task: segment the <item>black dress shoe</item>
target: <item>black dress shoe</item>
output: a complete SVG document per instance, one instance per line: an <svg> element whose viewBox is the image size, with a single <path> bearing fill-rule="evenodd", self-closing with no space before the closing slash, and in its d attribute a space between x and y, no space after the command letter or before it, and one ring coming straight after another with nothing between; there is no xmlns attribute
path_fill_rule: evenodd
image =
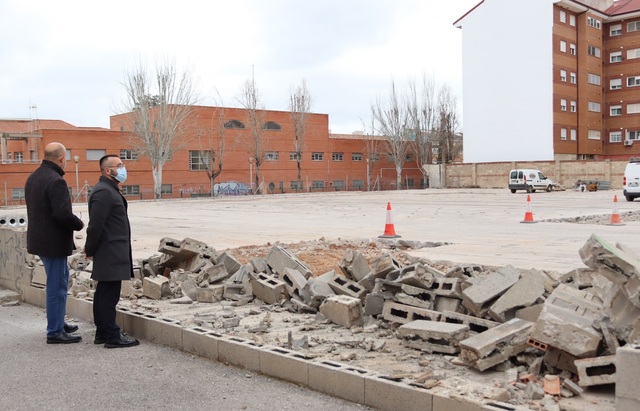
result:
<svg viewBox="0 0 640 411"><path fill-rule="evenodd" d="M47 337L47 344L64 344L77 343L81 341L83 337L76 335L70 334L63 332L53 337Z"/></svg>
<svg viewBox="0 0 640 411"><path fill-rule="evenodd" d="M79 328L77 325L73 324L64 323L64 332L68 333L69 334L77 331Z"/></svg>
<svg viewBox="0 0 640 411"><path fill-rule="evenodd" d="M105 344L107 341L106 337L105 337L101 335L96 334L94 340L94 344Z"/></svg>
<svg viewBox="0 0 640 411"><path fill-rule="evenodd" d="M119 338L107 340L104 346L106 348L124 348L138 345L139 341L136 339L123 334L120 334Z"/></svg>

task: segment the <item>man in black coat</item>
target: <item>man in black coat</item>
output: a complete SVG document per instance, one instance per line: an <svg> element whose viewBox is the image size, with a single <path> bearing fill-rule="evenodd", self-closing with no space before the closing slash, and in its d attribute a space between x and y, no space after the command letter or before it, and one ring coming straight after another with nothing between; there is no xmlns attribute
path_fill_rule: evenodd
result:
<svg viewBox="0 0 640 411"><path fill-rule="evenodd" d="M81 230L85 224L72 212L71 199L67 184L63 177L66 164L66 148L61 143L53 142L45 147L44 158L40 166L28 178L25 185L25 197L29 224L27 228L27 251L31 254L39 256L43 263L46 275L47 344L74 343L81 341L81 336L71 334L79 327L64 322L68 289L69 273L67 258L75 248L72 232Z"/></svg>
<svg viewBox="0 0 640 411"><path fill-rule="evenodd" d="M85 252L88 257L93 259L93 267L92 278L97 281L93 304L93 314L96 327L95 344L103 344L107 348L118 348L139 345L139 340L121 333L116 321L116 306L120 298L121 281L130 280L133 275L130 226L127 213L127 201L121 193L118 184L124 182L127 176L126 169L118 155L111 154L100 158L101 177L91 192L88 206L90 219L87 229Z"/></svg>

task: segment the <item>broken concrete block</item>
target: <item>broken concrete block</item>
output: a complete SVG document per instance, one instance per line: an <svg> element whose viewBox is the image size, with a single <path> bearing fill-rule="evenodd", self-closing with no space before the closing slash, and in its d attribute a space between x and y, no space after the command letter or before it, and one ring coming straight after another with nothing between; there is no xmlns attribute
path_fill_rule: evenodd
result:
<svg viewBox="0 0 640 411"><path fill-rule="evenodd" d="M266 260L268 265L281 277L285 272L285 268L288 267L296 270L305 276L306 279L310 278L312 273L306 265L286 249L276 245L271 250Z"/></svg>
<svg viewBox="0 0 640 411"><path fill-rule="evenodd" d="M274 304L284 299L288 298L286 283L274 277L261 273L256 274L252 273L250 276L250 280L255 297L263 301L268 304Z"/></svg>
<svg viewBox="0 0 640 411"><path fill-rule="evenodd" d="M458 278L436 278L434 277L432 285L427 289L433 293L437 296L461 298L461 280Z"/></svg>
<svg viewBox="0 0 640 411"><path fill-rule="evenodd" d="M349 328L363 324L362 301L358 298L345 295L335 295L326 298L319 308L320 313L334 323Z"/></svg>
<svg viewBox="0 0 640 411"><path fill-rule="evenodd" d="M257 258L252 258L251 263L254 269L254 272L259 273L272 274L272 273L270 269L265 258L257 257Z"/></svg>
<svg viewBox="0 0 640 411"><path fill-rule="evenodd" d="M546 300L544 304L552 304L556 306L573 312L579 315L596 320L601 320L604 316L604 309L601 299L586 290L580 290L561 283Z"/></svg>
<svg viewBox="0 0 640 411"><path fill-rule="evenodd" d="M328 281L329 286L331 287L336 294L342 295L346 295L363 300L365 295L367 294L368 290L357 283L342 276L336 275Z"/></svg>
<svg viewBox="0 0 640 411"><path fill-rule="evenodd" d="M468 326L470 331L470 335L481 333L491 328L498 326L500 323L486 319L480 318L451 311L446 310L441 313L440 321L455 324L463 324Z"/></svg>
<svg viewBox="0 0 640 411"><path fill-rule="evenodd" d="M545 291L544 286L544 277L539 273L534 271L523 275L520 279L491 305L488 312L493 319L500 322L504 322L515 317L515 310L532 305L537 302L542 298Z"/></svg>
<svg viewBox="0 0 640 411"><path fill-rule="evenodd" d="M527 321L533 322L537 322L540 314L545 304L539 303L541 304L537 304L517 310L515 313L515 318L520 318Z"/></svg>
<svg viewBox="0 0 640 411"><path fill-rule="evenodd" d="M639 308L640 308L640 277L636 275L631 275L627 281L624 285L623 288L627 297L632 304Z"/></svg>
<svg viewBox="0 0 640 411"><path fill-rule="evenodd" d="M203 288L197 288L196 293L196 301L206 303L211 303L218 302L223 300L224 292L224 285L216 285Z"/></svg>
<svg viewBox="0 0 640 411"><path fill-rule="evenodd" d="M168 237L165 237L160 240L158 251L164 254L169 254L167 255L175 256L179 255L180 249L180 245L181 241L179 240Z"/></svg>
<svg viewBox="0 0 640 411"><path fill-rule="evenodd" d="M202 271L207 275L207 279L210 284L214 284L220 282L229 278L231 274L228 272L224 263L220 263L213 265L209 266Z"/></svg>
<svg viewBox="0 0 640 411"><path fill-rule="evenodd" d="M224 264L227 272L231 275L235 274L241 267L242 265L233 255L228 252L224 252L217 256L216 262L219 264Z"/></svg>
<svg viewBox="0 0 640 411"><path fill-rule="evenodd" d="M224 299L232 300L235 301L239 301L247 299L245 288L242 284L230 283L223 284L224 288L223 295Z"/></svg>
<svg viewBox="0 0 640 411"><path fill-rule="evenodd" d="M616 399L622 398L640 402L640 390L638 390L638 373L640 369L640 345L636 344L628 344L623 347L619 348L616 353L616 384L615 391Z"/></svg>
<svg viewBox="0 0 640 411"><path fill-rule="evenodd" d="M432 309L433 307L436 296L432 293L424 289L409 285L405 284L401 284L400 288L402 292L396 294L396 300L402 303L419 307L428 309Z"/></svg>
<svg viewBox="0 0 640 411"><path fill-rule="evenodd" d="M570 380L571 379L565 378L562 384L562 388L569 390L571 392L575 395L580 395L582 394L584 390L577 384ZM635 391L638 388L634 388ZM636 385L635 383L634 386Z"/></svg>
<svg viewBox="0 0 640 411"><path fill-rule="evenodd" d="M299 295L300 290L306 285L307 279L297 270L287 267L286 266L285 272L281 277L282 281L285 282L287 288L288 294L292 296Z"/></svg>
<svg viewBox="0 0 640 411"><path fill-rule="evenodd" d="M447 311L456 312L459 308L462 301L460 298L440 296L436 296L435 303L435 310L441 312Z"/></svg>
<svg viewBox="0 0 640 411"><path fill-rule="evenodd" d="M627 342L633 342L637 338L640 331L640 308L632 304L620 286L617 286L607 308L611 323L614 327L618 338Z"/></svg>
<svg viewBox="0 0 640 411"><path fill-rule="evenodd" d="M329 281L336 276L335 271L332 270L318 277L312 277L308 279L304 287L299 291L300 295L305 303L314 308L318 308L325 298L331 295L335 295L335 293L329 285Z"/></svg>
<svg viewBox="0 0 640 411"><path fill-rule="evenodd" d="M574 361L578 372L579 382L580 387L609 384L616 382L616 356L614 355L591 358L581 359Z"/></svg>
<svg viewBox="0 0 640 411"><path fill-rule="evenodd" d="M193 277L194 276L190 276L184 280L180 283L180 285L183 295L189 296L188 297L192 300L196 301L196 291L198 287L195 280Z"/></svg>
<svg viewBox="0 0 640 411"><path fill-rule="evenodd" d="M614 247L599 236L593 234L587 241L579 251L579 253L584 263L589 267L610 279L612 281L621 284L625 283L630 276L635 275L640 275L640 260L637 255L624 246L618 244Z"/></svg>
<svg viewBox="0 0 640 411"><path fill-rule="evenodd" d="M453 354L459 352L459 342L468 337L469 327L462 324L452 324L438 321L416 320L400 326L396 335L403 339L403 344L411 348L418 349L429 352L437 352L449 354Z"/></svg>
<svg viewBox="0 0 640 411"><path fill-rule="evenodd" d="M145 277L143 280L143 295L148 298L158 300L165 296L172 295L169 283L169 279L165 277L161 276L155 277Z"/></svg>
<svg viewBox="0 0 640 411"><path fill-rule="evenodd" d="M385 301L386 301L382 294L374 293L370 293L366 295L364 305L364 316L376 316L382 314Z"/></svg>
<svg viewBox="0 0 640 411"><path fill-rule="evenodd" d="M462 291L463 305L473 313L478 316L483 316L486 312L493 301L497 299L511 287L520 279L520 271L511 266L506 266L498 269L498 270L483 277L475 278L474 284Z"/></svg>
<svg viewBox="0 0 640 411"><path fill-rule="evenodd" d="M343 258L338 265L347 278L351 279L357 282L372 274L373 272L369 266L364 256L358 251L348 250L343 257Z"/></svg>
<svg viewBox="0 0 640 411"><path fill-rule="evenodd" d="M431 289L434 281L434 276L427 270L426 266L421 263L417 263L403 268L399 271L393 271L386 276L387 280L425 289Z"/></svg>
<svg viewBox="0 0 640 411"><path fill-rule="evenodd" d="M131 280L123 280L125 281L121 281L121 289L120 296L123 298L128 298L135 293L134 292L134 291ZM78 294L74 292L74 296Z"/></svg>
<svg viewBox="0 0 640 411"><path fill-rule="evenodd" d="M212 265L209 259L205 259L199 255L196 255L192 257L185 260L178 265L186 271L189 271L195 273L199 272L202 268L208 265Z"/></svg>
<svg viewBox="0 0 640 411"><path fill-rule="evenodd" d="M530 399L533 400L539 400L543 398L545 394L543 387L541 387L538 383L534 381L530 381L529 383L528 381L525 391L525 397Z"/></svg>
<svg viewBox="0 0 640 411"><path fill-rule="evenodd" d="M527 340L534 323L515 318L505 323L492 328L482 333L478 334L460 342L461 353L460 358L467 364L481 371L483 371L505 361L510 357L518 354L528 348Z"/></svg>
<svg viewBox="0 0 640 411"><path fill-rule="evenodd" d="M559 369L564 371L568 371L574 374L577 374L577 369L574 363L577 357L570 354L562 350L552 347L547 347L543 359L544 363L548 365Z"/></svg>
<svg viewBox="0 0 640 411"><path fill-rule="evenodd" d="M422 308L414 307L402 304L396 303L390 300L384 302L383 311L383 318L388 321L397 323L404 324L417 320L422 320L439 321L440 317L440 313Z"/></svg>
<svg viewBox="0 0 640 411"><path fill-rule="evenodd" d="M372 259L369 263L369 267L370 266L375 278L384 278L392 271L396 270L400 270L401 266L390 254L386 253Z"/></svg>

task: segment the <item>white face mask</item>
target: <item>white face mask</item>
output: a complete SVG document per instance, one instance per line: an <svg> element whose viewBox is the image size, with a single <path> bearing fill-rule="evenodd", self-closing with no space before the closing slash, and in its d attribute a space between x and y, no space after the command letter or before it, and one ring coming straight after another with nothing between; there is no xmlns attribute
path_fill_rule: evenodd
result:
<svg viewBox="0 0 640 411"><path fill-rule="evenodd" d="M121 183L123 183L126 181L127 177L127 171L125 167L124 166L120 168L119 167L117 173L114 177L115 179Z"/></svg>

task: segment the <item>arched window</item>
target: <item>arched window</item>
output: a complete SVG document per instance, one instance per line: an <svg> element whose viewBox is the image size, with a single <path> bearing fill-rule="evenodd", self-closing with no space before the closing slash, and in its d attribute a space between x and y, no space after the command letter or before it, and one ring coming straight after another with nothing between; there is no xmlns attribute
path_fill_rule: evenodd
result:
<svg viewBox="0 0 640 411"><path fill-rule="evenodd" d="M245 124L238 120L233 119L224 123L224 128L233 129L245 129Z"/></svg>
<svg viewBox="0 0 640 411"><path fill-rule="evenodd" d="M281 126L277 123L272 121L268 121L263 124L262 127L265 130L281 130Z"/></svg>

